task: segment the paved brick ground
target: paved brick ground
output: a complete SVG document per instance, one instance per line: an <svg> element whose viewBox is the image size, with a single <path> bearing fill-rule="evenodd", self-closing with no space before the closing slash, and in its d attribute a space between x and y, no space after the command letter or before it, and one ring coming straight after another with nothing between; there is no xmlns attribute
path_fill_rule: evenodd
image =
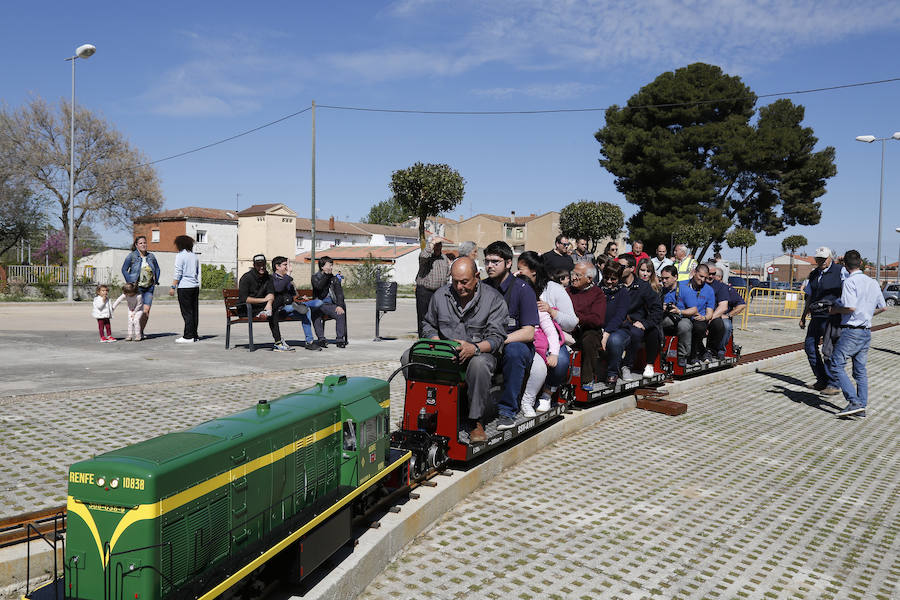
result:
<svg viewBox="0 0 900 600"><path fill-rule="evenodd" d="M271 399L305 388L323 380L326 375L341 371L339 367L326 370L308 370L259 375L246 375L185 383L173 383L117 388L113 391L97 390L66 392L19 397L0 397L0 425L3 431L3 441L0 445L0 518L65 504L68 465L79 460L171 431L187 428L210 419L233 413L252 405L260 399ZM400 364L396 360L352 366L352 372L343 371L346 375L386 378ZM392 383L392 421L396 422L402 414L403 380L399 375Z"/></svg>
<svg viewBox="0 0 900 600"><path fill-rule="evenodd" d="M402 552L359 598L363 599L400 598L611 598L783 598L888 599L900 597L900 460L897 356L900 345L900 327L875 333L869 355L870 409L867 419L839 420L831 414L843 406L843 400L825 401L802 386L810 377L805 359L799 356L775 370L756 372L685 395L689 412L676 418L634 410L573 435L519 464L473 494Z"/></svg>

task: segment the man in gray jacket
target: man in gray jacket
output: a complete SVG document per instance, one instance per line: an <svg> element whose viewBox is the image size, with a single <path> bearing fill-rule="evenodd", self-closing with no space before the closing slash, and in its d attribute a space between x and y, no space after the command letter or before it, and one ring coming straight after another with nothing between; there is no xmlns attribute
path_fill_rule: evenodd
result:
<svg viewBox="0 0 900 600"><path fill-rule="evenodd" d="M502 295L491 287L482 284L478 278L476 263L468 257L461 257L452 264L450 271L451 283L438 289L432 298L422 323L423 336L427 338L453 340L460 343L460 361L466 365L466 378L469 400L468 416L472 424L470 432L470 443L479 443L487 440L483 425L490 406L490 381L499 361L497 357L506 337L506 326L509 316L507 306Z"/></svg>

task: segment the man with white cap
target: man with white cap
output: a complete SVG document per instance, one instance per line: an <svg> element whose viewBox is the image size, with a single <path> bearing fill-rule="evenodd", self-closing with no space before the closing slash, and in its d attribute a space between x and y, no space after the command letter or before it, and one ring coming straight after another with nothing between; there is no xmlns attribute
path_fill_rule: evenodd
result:
<svg viewBox="0 0 900 600"><path fill-rule="evenodd" d="M822 340L829 322L835 327L839 326L839 317L829 314L830 309L841 296L843 278L841 266L834 261L832 251L827 247L816 248L815 257L817 267L810 272L806 290L804 310L799 322L800 328L806 328L806 318L810 315L810 321L805 340L805 350L811 367L816 378L815 382L807 386L826 395L835 395L841 392L837 378L828 362L823 360L818 347Z"/></svg>

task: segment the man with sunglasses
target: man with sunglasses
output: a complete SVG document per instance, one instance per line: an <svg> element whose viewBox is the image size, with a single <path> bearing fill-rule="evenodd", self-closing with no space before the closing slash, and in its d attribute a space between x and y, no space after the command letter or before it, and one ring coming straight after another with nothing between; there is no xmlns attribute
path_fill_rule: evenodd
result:
<svg viewBox="0 0 900 600"><path fill-rule="evenodd" d="M572 257L569 253L569 240L567 236L560 234L555 239L555 245L553 249L541 255L541 259L548 273L559 269L563 269L570 273L575 264Z"/></svg>
<svg viewBox="0 0 900 600"><path fill-rule="evenodd" d="M732 292L736 295L741 304L745 304L742 298L721 280L721 273L714 261L709 261L707 265L709 272L706 278L706 282L713 290L716 303L708 327L708 336L707 348L700 360L710 362L715 358L722 359L725 355L725 347L733 329L731 318L732 300Z"/></svg>

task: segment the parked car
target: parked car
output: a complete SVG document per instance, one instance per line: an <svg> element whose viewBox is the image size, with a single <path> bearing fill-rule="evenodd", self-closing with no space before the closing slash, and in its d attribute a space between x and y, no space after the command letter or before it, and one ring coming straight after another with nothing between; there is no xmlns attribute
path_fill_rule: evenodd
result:
<svg viewBox="0 0 900 600"><path fill-rule="evenodd" d="M747 280L741 277L737 276L731 276L728 278L728 282L733 288L747 287Z"/></svg>
<svg viewBox="0 0 900 600"><path fill-rule="evenodd" d="M883 295L885 302L888 306L895 306L900 305L900 283L888 283L883 290Z"/></svg>
<svg viewBox="0 0 900 600"><path fill-rule="evenodd" d="M754 288L758 287L762 287L761 284L760 280L757 278L752 277L748 279L749 283L749 287Z"/></svg>

